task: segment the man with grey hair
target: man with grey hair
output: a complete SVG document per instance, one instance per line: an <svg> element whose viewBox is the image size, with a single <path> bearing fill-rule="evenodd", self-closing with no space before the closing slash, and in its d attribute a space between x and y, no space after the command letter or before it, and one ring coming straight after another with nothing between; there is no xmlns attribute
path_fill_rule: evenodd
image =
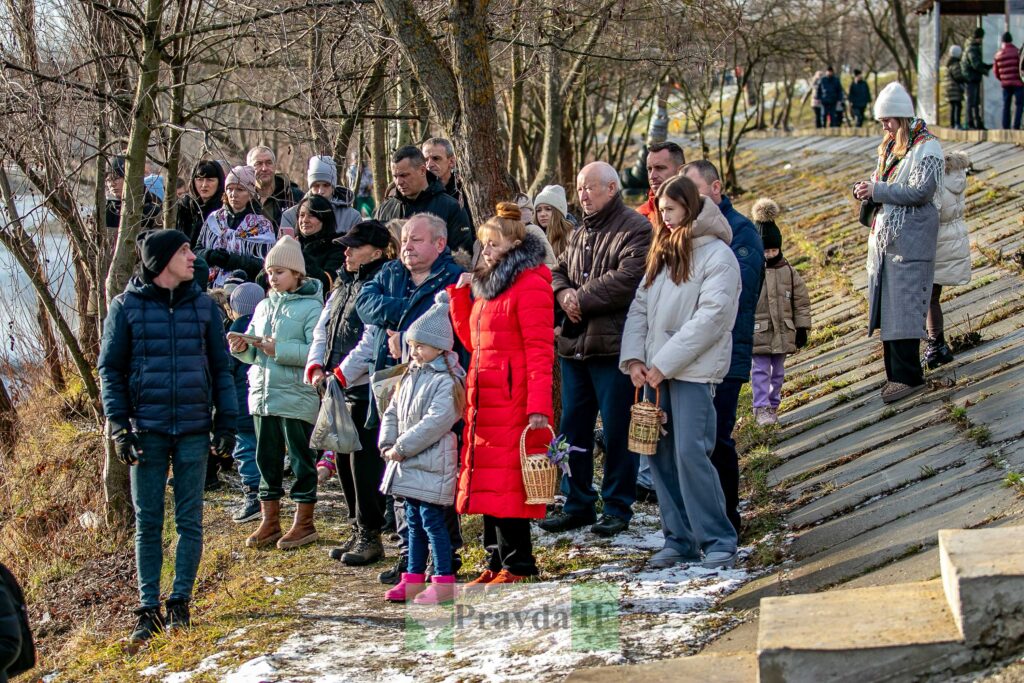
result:
<svg viewBox="0 0 1024 683"><path fill-rule="evenodd" d="M445 222L448 231L447 246L453 251L463 250L471 254L474 238L468 216L455 199L447 195L439 178L428 169L425 157L420 149L412 145L399 148L392 157L391 169L394 181L395 194L387 198L375 212L374 218L384 223L397 218L406 218L418 213L428 213L439 217Z"/></svg>
<svg viewBox="0 0 1024 683"><path fill-rule="evenodd" d="M568 488L564 509L551 513L540 524L540 528L554 533L592 524L591 531L608 537L628 528L636 492L637 458L627 451L628 418L633 394L630 379L617 368L620 344L627 313L644 272L645 262L651 243L651 227L646 218L623 204L616 170L606 162L591 162L579 172L576 189L584 214L582 228L574 232L553 273L553 288L563 315L560 334L555 339L562 375L562 406L561 430L568 442L585 450L569 457L572 476L564 479ZM605 465L601 494L604 504L602 519L595 524L597 494L593 488L593 462L594 430L598 413L603 418Z"/></svg>
<svg viewBox="0 0 1024 683"><path fill-rule="evenodd" d="M400 258L385 264L371 281L362 286L356 300L356 310L366 327L373 326L375 357L372 372L394 365L402 359L404 331L433 305L436 293L457 281L464 270L453 259L447 244L448 227L442 219L430 213L417 213L410 217L402 228ZM400 555L394 569L380 573L380 581L387 584L397 583L408 567L407 536L404 521L404 507L396 503L394 509L401 537ZM456 573L461 562L456 552L463 544L454 506L445 511L447 526L451 537ZM380 424L375 402L371 401L367 422L368 428ZM468 364L468 355L457 341L456 350L464 367Z"/></svg>
<svg viewBox="0 0 1024 683"><path fill-rule="evenodd" d="M270 220L276 228L280 226L283 212L298 203L302 198L302 193L298 186L291 182L283 175L276 173L276 154L268 147L260 145L250 149L246 156L246 163L255 169L256 174L258 197L262 210L262 214Z"/></svg>
<svg viewBox="0 0 1024 683"><path fill-rule="evenodd" d="M473 225L472 218L467 199L457 167L453 146L449 140L439 137L432 137L423 142L421 148L426 161L427 170L436 175L444 186L446 194L456 200L461 208L466 212L470 225Z"/></svg>

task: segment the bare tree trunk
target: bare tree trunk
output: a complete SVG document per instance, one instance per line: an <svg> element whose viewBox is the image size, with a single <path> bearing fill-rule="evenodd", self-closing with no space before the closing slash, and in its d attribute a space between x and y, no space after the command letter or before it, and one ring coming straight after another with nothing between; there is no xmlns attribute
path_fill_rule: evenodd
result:
<svg viewBox="0 0 1024 683"><path fill-rule="evenodd" d="M13 454L18 432L18 416L12 400L2 379L0 379L0 455L7 457Z"/></svg>
<svg viewBox="0 0 1024 683"><path fill-rule="evenodd" d="M371 136L372 140L371 169L373 177L373 193L376 206L380 206L385 199L387 185L389 156L387 141L387 121L382 118L375 118L372 124ZM378 114L385 108L383 102L378 105ZM357 173L357 185L361 172Z"/></svg>
<svg viewBox="0 0 1024 683"><path fill-rule="evenodd" d="M66 389L66 385L61 358L60 350L50 322L46 308L41 298L37 298L37 304L36 320L40 335L43 351L43 362L49 376L53 389L57 392L62 392Z"/></svg>

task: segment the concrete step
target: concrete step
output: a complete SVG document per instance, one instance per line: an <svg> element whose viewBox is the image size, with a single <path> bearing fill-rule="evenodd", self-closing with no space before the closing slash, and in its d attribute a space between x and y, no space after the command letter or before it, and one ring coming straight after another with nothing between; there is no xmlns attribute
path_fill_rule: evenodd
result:
<svg viewBox="0 0 1024 683"><path fill-rule="evenodd" d="M758 650L759 679L761 683L806 683L906 680L957 669L970 660L971 654L956 626L940 580L764 599L761 604Z"/></svg>
<svg viewBox="0 0 1024 683"><path fill-rule="evenodd" d="M703 654L699 655L626 666L586 668L575 671L566 679L567 683L624 683L630 681L663 681L733 683L757 683L757 657L751 652L743 654Z"/></svg>
<svg viewBox="0 0 1024 683"><path fill-rule="evenodd" d="M939 549L943 586L957 626L969 645L995 649L1001 652L1012 652L1024 642L1024 526L1010 526L1000 528L969 530L939 530Z"/></svg>

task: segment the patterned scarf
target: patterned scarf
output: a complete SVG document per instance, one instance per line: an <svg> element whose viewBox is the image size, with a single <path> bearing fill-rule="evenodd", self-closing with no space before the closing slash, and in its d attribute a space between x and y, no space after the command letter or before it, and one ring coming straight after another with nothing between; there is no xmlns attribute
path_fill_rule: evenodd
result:
<svg viewBox="0 0 1024 683"><path fill-rule="evenodd" d="M880 181L887 182L899 163L906 155L898 158L894 153L895 139L891 139L887 142L885 153L879 159L876 178ZM936 138L927 128L924 120L915 118L910 121L910 140L907 152L917 144Z"/></svg>

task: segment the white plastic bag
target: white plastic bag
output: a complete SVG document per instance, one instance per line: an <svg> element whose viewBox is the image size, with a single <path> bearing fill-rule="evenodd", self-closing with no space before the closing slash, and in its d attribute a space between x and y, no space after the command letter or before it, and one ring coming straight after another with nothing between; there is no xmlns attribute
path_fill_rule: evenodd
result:
<svg viewBox="0 0 1024 683"><path fill-rule="evenodd" d="M343 454L349 454L361 450L361 445L356 427L346 404L344 391L337 379L330 373L325 381L325 389L319 412L310 441L310 447L316 450L327 450Z"/></svg>

